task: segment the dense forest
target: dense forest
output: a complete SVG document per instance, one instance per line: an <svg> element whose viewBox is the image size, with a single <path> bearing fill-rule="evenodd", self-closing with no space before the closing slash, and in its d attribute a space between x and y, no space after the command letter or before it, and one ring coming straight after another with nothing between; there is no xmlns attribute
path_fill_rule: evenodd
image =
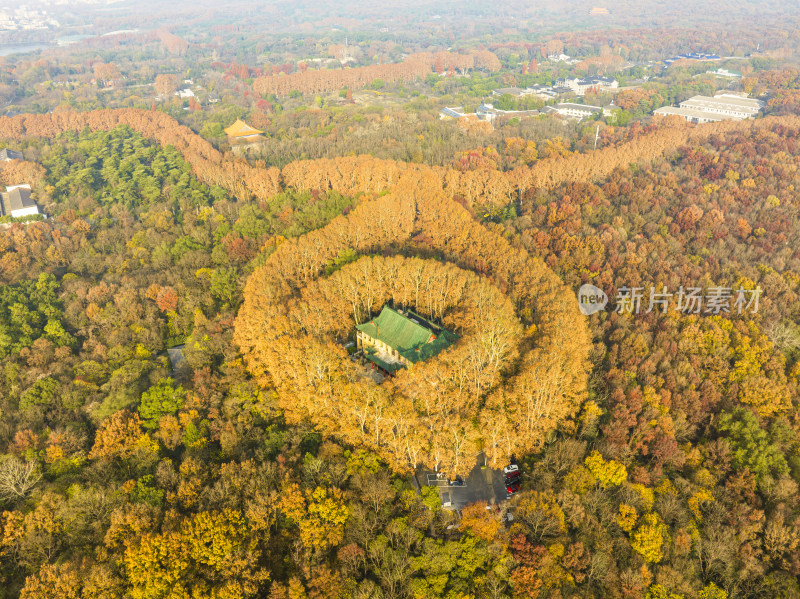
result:
<svg viewBox="0 0 800 599"><path fill-rule="evenodd" d="M800 599L800 82L798 16L787 4L739 0L722 11L701 0L680 4L618 2L606 12L589 2L557 5L406 2L377 6L346 3L193 3L116 5L96 12L76 4L60 16L80 42L0 58L0 146L21 152L23 160L0 161L0 184L29 183L41 215L0 220L0 599L350 599ZM408 308L458 336L447 349L390 377L375 377L351 355L354 330L386 307ZM716 92L750 95L764 102L758 118L696 125L652 111ZM521 469L519 491L452 509L432 480L496 476L512 461ZM546 108L564 100L606 109L583 121L553 115L441 118L442 107ZM618 88L547 96L513 96L512 90L597 74L615 78ZM588 283L608 296L606 309L584 316L575 294ZM224 131L239 118L261 131L258 142L239 146ZM0 31L0 41L44 41L54 30ZM687 51L719 55L710 61L685 58ZM757 298L742 308L736 292Z"/></svg>
<svg viewBox="0 0 800 599"><path fill-rule="evenodd" d="M666 138L654 160L596 175L586 166L584 179L528 188L493 222L448 199L435 172L399 179L388 196L363 188L351 197L316 187L281 191L263 201L200 183L180 152L141 137L126 127L17 137L45 172L35 188L51 219L12 227L2 235L3 365L2 559L7 593L26 597L167 596L376 597L506 596L791 597L797 596L800 456L797 414L798 368L796 219L797 124L782 117L746 125L721 127L699 138L701 127ZM499 293L511 299L489 302L517 342L504 359L524 363L528 344L532 368L545 368L554 350L592 359L588 381L556 382L577 401L553 419L552 432L533 440L499 422L512 448L497 450L500 461L518 446L527 475L524 489L512 501L515 520L510 527L479 505L457 516L442 510L436 491L415 492L404 473L417 462L358 438L359 426L305 419L298 387L270 377L250 378L232 336L236 314L266 274L305 289L306 301L275 304L295 312L306 329L354 320L344 288L360 289L359 277L380 278L373 269L406 269L418 259L429 277L446 277L467 296ZM621 286L761 286L764 294L757 314L604 313L586 320L594 345L542 308L578 318L574 302L536 294L557 274L570 288L591 280L613 296ZM520 387L498 362L498 371L467 392L494 414L520 422L523 412L500 413L493 385ZM476 318L453 312L433 297L413 302L471 337ZM182 342L187 364L173 369L164 350ZM411 378L391 382L405 398L419 392ZM490 421L473 430L468 414L461 431L491 436ZM390 290L376 289L360 310L372 310ZM280 352L281 360L307 360L313 352L300 350ZM337 320L307 311L314 304L342 313ZM539 385L502 392L526 397ZM439 271L441 259L466 271ZM426 462L430 450L421 445L418 462Z"/></svg>
<svg viewBox="0 0 800 599"><path fill-rule="evenodd" d="M481 228L453 201L402 181L395 193L363 205L319 231L281 245L248 282L243 308L237 321L236 337L252 370L263 384L273 383L282 397L282 407L295 421L311 420L327 431L373 449L397 471L410 471L423 464L454 475L471 468L469 458L482 450L493 464L502 466L514 455L537 450L559 421L575 413L585 394L589 339L570 294L544 264L510 248L505 240ZM462 337L454 347L384 384L374 386L357 374L360 367L347 361L335 342L391 300L394 305L409 306L437 319ZM363 258L345 266L326 279L318 279L340 256L381 252L388 254L406 251L434 256L477 271L495 282L494 286L432 260ZM441 228L441 221L457 226L451 231Z"/></svg>

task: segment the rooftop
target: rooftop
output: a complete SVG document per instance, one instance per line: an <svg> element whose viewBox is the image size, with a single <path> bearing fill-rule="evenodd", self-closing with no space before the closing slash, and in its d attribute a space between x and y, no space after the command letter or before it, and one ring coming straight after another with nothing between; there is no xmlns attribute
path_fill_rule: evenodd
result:
<svg viewBox="0 0 800 599"><path fill-rule="evenodd" d="M227 135L233 137L243 137L259 135L263 132L246 124L243 120L237 119L236 122L224 130Z"/></svg>
<svg viewBox="0 0 800 599"><path fill-rule="evenodd" d="M527 90L522 88L514 87L509 87L505 88L499 88L492 91L496 95L502 95L507 94L519 96L525 94Z"/></svg>
<svg viewBox="0 0 800 599"><path fill-rule="evenodd" d="M7 192L3 193L0 197L2 205L2 214L6 215L10 215L15 211L22 210L27 208L38 207L31 197L31 190L29 186L20 186L7 187Z"/></svg>
<svg viewBox="0 0 800 599"><path fill-rule="evenodd" d="M654 111L654 114L661 115L675 115L709 121L719 121L733 118L728 116L709 112L692 108L667 106L659 108Z"/></svg>
<svg viewBox="0 0 800 599"><path fill-rule="evenodd" d="M444 107L440 112L445 115L455 118L459 118L465 115L464 110L462 106L457 106L455 107Z"/></svg>
<svg viewBox="0 0 800 599"><path fill-rule="evenodd" d="M710 105L726 105L751 110L760 110L763 106L763 102L756 99L728 96L730 95L712 97L708 96L698 95L681 102L681 105L687 107Z"/></svg>
<svg viewBox="0 0 800 599"><path fill-rule="evenodd" d="M589 76L581 78L576 77L572 78L568 77L562 79L558 79L557 83L561 82L568 85L572 83L579 85L589 85L599 83L606 83L611 84L617 81L613 78L604 76Z"/></svg>
<svg viewBox="0 0 800 599"><path fill-rule="evenodd" d="M528 110L505 110L494 108L493 104L482 103L475 112L478 114L487 114L506 115L535 116L539 114L539 111L534 109Z"/></svg>
<svg viewBox="0 0 800 599"><path fill-rule="evenodd" d="M409 310L403 311L384 306L380 314L372 320L356 326L358 330L396 350L412 364L431 358L454 343L458 338L456 334L436 326L421 316ZM388 362L378 354L374 355L383 362ZM387 369L393 371L400 367Z"/></svg>
<svg viewBox="0 0 800 599"><path fill-rule="evenodd" d="M593 113L604 110L601 107L574 103L559 103L555 105L555 109L576 110Z"/></svg>
<svg viewBox="0 0 800 599"><path fill-rule="evenodd" d="M19 160L23 159L22 153L7 148L3 148L5 149L0 150L0 160L6 161L15 160Z"/></svg>
<svg viewBox="0 0 800 599"><path fill-rule="evenodd" d="M741 78L741 73L735 71L731 71L727 69L718 68L717 70L713 71L706 71L707 74L712 74L720 77L737 78ZM719 96L721 94L715 94L715 96Z"/></svg>

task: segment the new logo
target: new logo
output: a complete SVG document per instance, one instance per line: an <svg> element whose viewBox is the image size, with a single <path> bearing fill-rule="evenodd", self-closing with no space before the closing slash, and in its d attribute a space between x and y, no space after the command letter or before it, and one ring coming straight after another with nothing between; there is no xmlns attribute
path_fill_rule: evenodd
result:
<svg viewBox="0 0 800 599"><path fill-rule="evenodd" d="M593 285L589 284L584 284L579 290L578 294L579 308L582 313L587 316L595 313L605 308L608 302L608 297L604 291Z"/></svg>

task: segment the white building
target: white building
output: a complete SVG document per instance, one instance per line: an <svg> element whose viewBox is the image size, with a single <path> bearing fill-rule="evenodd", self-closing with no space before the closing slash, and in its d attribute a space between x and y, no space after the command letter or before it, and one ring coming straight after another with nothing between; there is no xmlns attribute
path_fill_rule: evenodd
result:
<svg viewBox="0 0 800 599"><path fill-rule="evenodd" d="M614 89L618 88L619 84L617 80L609 77L599 77L571 78L565 78L556 80L556 87L570 90L575 92L579 96L583 96L589 90L595 88L602 90Z"/></svg>
<svg viewBox="0 0 800 599"><path fill-rule="evenodd" d="M714 97L698 95L681 102L679 107L663 107L655 110L653 114L662 116L671 115L677 115L690 122L699 123L716 122L724 120L741 120L755 116L766 105L763 101L746 97L746 95L733 92L718 92Z"/></svg>
<svg viewBox="0 0 800 599"><path fill-rule="evenodd" d="M719 68L717 70L711 71L712 70L706 71L707 74L711 74L717 76L717 77L735 79L741 78L741 74L737 72L725 69Z"/></svg>
<svg viewBox="0 0 800 599"><path fill-rule="evenodd" d="M554 54L548 55L547 59L552 62L565 62L569 64L574 64L578 62L578 60L572 58L565 54L562 53L558 54Z"/></svg>
<svg viewBox="0 0 800 599"><path fill-rule="evenodd" d="M516 98L532 95L546 100L556 96L556 92L551 87L537 84L526 88L513 87L496 89L492 91L492 96L501 96L508 94Z"/></svg>
<svg viewBox="0 0 800 599"><path fill-rule="evenodd" d="M680 103L681 108L692 108L738 120L748 118L757 114L766 104L758 99L745 98L735 95L722 93L713 97L705 96L694 96Z"/></svg>
<svg viewBox="0 0 800 599"><path fill-rule="evenodd" d="M691 108L669 106L659 108L654 111L654 115L661 116L680 116L689 122L698 123L718 122L726 119L723 116Z"/></svg>
<svg viewBox="0 0 800 599"><path fill-rule="evenodd" d="M611 114L610 110L602 107L572 103L560 103L553 106L546 107L544 112L557 113L562 116L580 120L594 116L598 114L605 116Z"/></svg>
<svg viewBox="0 0 800 599"><path fill-rule="evenodd" d="M27 184L7 186L6 192L1 194L0 201L3 216L9 216L16 218L40 214L38 206L31 198L31 187Z"/></svg>
<svg viewBox="0 0 800 599"><path fill-rule="evenodd" d="M530 117L537 116L541 113L537 110L503 110L495 108L491 103L482 103L476 111L476 114L479 119L492 122L498 117Z"/></svg>

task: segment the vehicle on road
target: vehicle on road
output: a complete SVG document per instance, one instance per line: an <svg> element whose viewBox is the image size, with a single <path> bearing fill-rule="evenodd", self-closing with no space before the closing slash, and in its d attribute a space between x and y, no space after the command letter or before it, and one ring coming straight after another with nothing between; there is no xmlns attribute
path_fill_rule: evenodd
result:
<svg viewBox="0 0 800 599"><path fill-rule="evenodd" d="M509 497L516 493L520 488L522 480L521 473L518 466L515 464L511 464L503 469L504 479L504 486L506 487L507 497Z"/></svg>

